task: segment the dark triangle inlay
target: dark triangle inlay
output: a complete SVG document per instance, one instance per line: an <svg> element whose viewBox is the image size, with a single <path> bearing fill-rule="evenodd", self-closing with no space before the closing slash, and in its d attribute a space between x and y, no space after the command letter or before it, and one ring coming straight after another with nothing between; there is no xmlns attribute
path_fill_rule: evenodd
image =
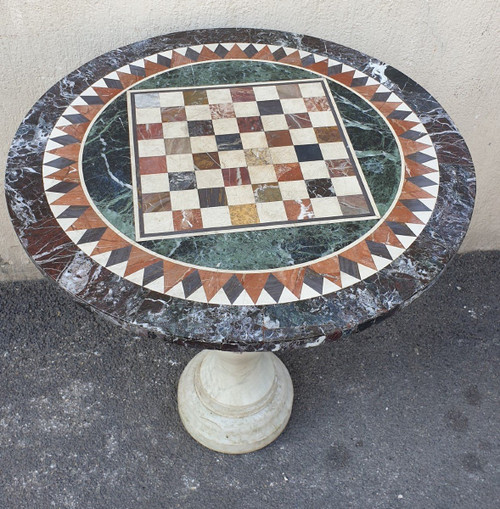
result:
<svg viewBox="0 0 500 509"><path fill-rule="evenodd" d="M324 279L323 276L308 268L305 272L304 277L304 284L305 284L317 292L317 293L322 294L323 290L323 283Z"/></svg>
<svg viewBox="0 0 500 509"><path fill-rule="evenodd" d="M78 218L90 207L86 206L70 206L63 212L58 216L56 217L65 219L66 218Z"/></svg>
<svg viewBox="0 0 500 509"><path fill-rule="evenodd" d="M243 291L244 289L237 277L234 275L224 284L223 289L232 305Z"/></svg>
<svg viewBox="0 0 500 509"><path fill-rule="evenodd" d="M256 54L258 53L257 49L251 44L244 50L244 53L250 58L251 58Z"/></svg>
<svg viewBox="0 0 500 509"><path fill-rule="evenodd" d="M201 278L198 270L196 270L183 279L182 284L184 291L186 297L188 297L192 294L202 286Z"/></svg>
<svg viewBox="0 0 500 509"><path fill-rule="evenodd" d="M111 252L111 254L105 266L108 267L118 264L122 263L128 260L131 252L132 246L125 246L125 247L117 249Z"/></svg>
<svg viewBox="0 0 500 509"><path fill-rule="evenodd" d="M145 77L146 75L146 73L145 68L138 66L136 66L129 64L130 72L132 74L139 77Z"/></svg>
<svg viewBox="0 0 500 509"><path fill-rule="evenodd" d="M374 255L387 259L391 260L393 259L385 244L380 243L368 240L367 239L366 243L371 254Z"/></svg>
<svg viewBox="0 0 500 509"><path fill-rule="evenodd" d="M51 192L52 192L64 194L70 191L79 185L78 183L72 182L67 182L61 181L46 191Z"/></svg>
<svg viewBox="0 0 500 509"><path fill-rule="evenodd" d="M157 62L158 64L167 68L169 68L171 65L171 59L159 54L157 56Z"/></svg>
<svg viewBox="0 0 500 509"><path fill-rule="evenodd" d="M420 138L426 135L426 133L412 130L407 131L399 136L402 138L408 139L412 141L418 140Z"/></svg>
<svg viewBox="0 0 500 509"><path fill-rule="evenodd" d="M191 60L196 62L198 59L199 55L196 51L191 48L188 48L185 54L185 56Z"/></svg>
<svg viewBox="0 0 500 509"><path fill-rule="evenodd" d="M104 78L104 80L108 88L115 89L123 89L123 85L122 84L119 80L108 78Z"/></svg>
<svg viewBox="0 0 500 509"><path fill-rule="evenodd" d="M80 124L89 122L89 120L84 116L80 114L71 114L67 115L63 115L63 119L64 118L73 124Z"/></svg>
<svg viewBox="0 0 500 509"><path fill-rule="evenodd" d="M72 160L67 158L61 157L45 163L43 163L47 166L53 167L58 169L62 169L69 166L74 163L76 162Z"/></svg>
<svg viewBox="0 0 500 509"><path fill-rule="evenodd" d="M223 58L227 55L229 51L223 46L220 43L215 50L214 53Z"/></svg>
<svg viewBox="0 0 500 509"><path fill-rule="evenodd" d="M264 288L269 295L277 302L279 302L279 299L284 290L284 286L275 276L271 274L268 278Z"/></svg>
<svg viewBox="0 0 500 509"><path fill-rule="evenodd" d="M303 66L306 67L314 64L315 62L314 56L311 54L301 59L302 63Z"/></svg>
<svg viewBox="0 0 500 509"><path fill-rule="evenodd" d="M417 199L408 199L406 200L401 200L401 201L405 206L406 207L413 212L420 212L428 211L432 210L430 209L423 203L419 200Z"/></svg>
<svg viewBox="0 0 500 509"><path fill-rule="evenodd" d="M389 98L390 97L392 92L379 92L377 93L376 93L372 96L371 101L378 102L386 102Z"/></svg>
<svg viewBox="0 0 500 509"><path fill-rule="evenodd" d="M430 179L424 176L414 176L416 177L412 177L408 178L408 181L422 188L431 186L435 186L438 184L437 183Z"/></svg>
<svg viewBox="0 0 500 509"><path fill-rule="evenodd" d="M147 267L144 269L143 284L144 286L147 285L163 276L163 261L159 261Z"/></svg>
<svg viewBox="0 0 500 509"><path fill-rule="evenodd" d="M102 100L99 96L81 96L82 99L89 105L93 105L104 104Z"/></svg>
<svg viewBox="0 0 500 509"><path fill-rule="evenodd" d="M50 140L64 146L76 143L79 143L79 140L70 135L62 135L64 136L60 136L53 138Z"/></svg>
<svg viewBox="0 0 500 509"><path fill-rule="evenodd" d="M352 81L350 86L353 87L365 86L368 80L368 77L361 77L357 78L354 78Z"/></svg>
<svg viewBox="0 0 500 509"><path fill-rule="evenodd" d="M280 48L274 52L273 55L276 60L280 60L286 57L287 55L284 49L282 48Z"/></svg>
<svg viewBox="0 0 500 509"><path fill-rule="evenodd" d="M332 76L338 74L340 74L342 71L342 64L338 64L328 68L328 75Z"/></svg>
<svg viewBox="0 0 500 509"><path fill-rule="evenodd" d="M360 280L361 278L359 271L358 264L351 260L345 258L339 255L339 265L340 271L345 273L355 278Z"/></svg>
<svg viewBox="0 0 500 509"><path fill-rule="evenodd" d="M83 235L78 241L77 243L78 245L93 242L97 242L102 236L106 230L108 228L104 227L100 227L102 228L95 228L87 230Z"/></svg>
<svg viewBox="0 0 500 509"><path fill-rule="evenodd" d="M435 159L435 157L426 154L421 152L417 152L406 156L410 159L420 164L422 164Z"/></svg>
<svg viewBox="0 0 500 509"><path fill-rule="evenodd" d="M402 223L387 221L386 223L396 235L401 235L405 236L416 237L415 233L409 228L406 224Z"/></svg>
<svg viewBox="0 0 500 509"><path fill-rule="evenodd" d="M411 114L411 111L399 110L394 110L388 117L388 118L396 120L403 120Z"/></svg>

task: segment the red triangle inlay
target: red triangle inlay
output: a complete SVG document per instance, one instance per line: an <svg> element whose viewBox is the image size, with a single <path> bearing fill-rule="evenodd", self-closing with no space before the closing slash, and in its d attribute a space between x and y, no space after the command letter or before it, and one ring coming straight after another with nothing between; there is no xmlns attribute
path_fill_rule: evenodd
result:
<svg viewBox="0 0 500 509"><path fill-rule="evenodd" d="M62 169L56 172L51 174L47 178L61 181L74 182L80 182L80 179L77 165L70 165L70 166Z"/></svg>
<svg viewBox="0 0 500 509"><path fill-rule="evenodd" d="M91 255L93 256L99 254L111 251L125 247L129 245L129 242L118 235L114 231L109 228L107 228L97 245L94 249Z"/></svg>
<svg viewBox="0 0 500 509"><path fill-rule="evenodd" d="M367 240L372 240L372 241L400 248L405 248L402 244L391 229L384 223L377 228L368 238Z"/></svg>
<svg viewBox="0 0 500 509"><path fill-rule="evenodd" d="M403 185L401 194L400 199L416 199L431 198L435 198L431 194L425 191L425 188L421 188L415 184L409 181L405 181Z"/></svg>
<svg viewBox="0 0 500 509"><path fill-rule="evenodd" d="M89 123L84 123L82 124L73 124L65 126L58 126L57 128L79 140L82 141L89 126Z"/></svg>
<svg viewBox="0 0 500 509"><path fill-rule="evenodd" d="M353 90L360 94L367 99L370 100L377 91L379 87L379 85L367 85L363 86L353 87Z"/></svg>
<svg viewBox="0 0 500 509"><path fill-rule="evenodd" d="M389 216L387 217L387 221L391 221L403 223L422 224L424 223L416 216L406 207L402 203L398 203L391 212Z"/></svg>
<svg viewBox="0 0 500 509"><path fill-rule="evenodd" d="M153 62L149 60L145 59L144 61L145 65L145 70L146 76L150 76L164 71L168 69L168 68L160 64Z"/></svg>
<svg viewBox="0 0 500 509"><path fill-rule="evenodd" d="M298 51L294 51L294 52L289 55L288 55L280 60L281 63L287 63L291 65L299 66L301 67L302 66L302 62Z"/></svg>
<svg viewBox="0 0 500 509"><path fill-rule="evenodd" d="M310 266L310 268L330 281L340 287L342 286L341 281L339 263L338 258L339 257L335 256L330 258L317 262Z"/></svg>
<svg viewBox="0 0 500 509"><path fill-rule="evenodd" d="M83 191L82 187L79 185L62 196L52 203L52 205L88 205L88 201Z"/></svg>
<svg viewBox="0 0 500 509"><path fill-rule="evenodd" d="M159 261L158 257L154 255L150 254L135 246L132 246L127 265L124 275L125 277L139 270Z"/></svg>
<svg viewBox="0 0 500 509"><path fill-rule="evenodd" d="M354 76L355 72L354 70L346 72L336 74L330 77L332 78L332 79L348 86L350 86Z"/></svg>
<svg viewBox="0 0 500 509"><path fill-rule="evenodd" d="M276 61L276 59L275 58L270 50L267 45L252 57L252 59L257 60L261 60Z"/></svg>
<svg viewBox="0 0 500 509"><path fill-rule="evenodd" d="M298 298L300 298L300 296L303 284L305 270L305 267L301 267L295 269L278 271L273 273L274 276L289 290Z"/></svg>
<svg viewBox="0 0 500 509"><path fill-rule="evenodd" d="M220 58L218 55L205 46L203 46L202 50L198 58L198 62L205 61L215 60L219 60Z"/></svg>
<svg viewBox="0 0 500 509"><path fill-rule="evenodd" d="M93 209L89 207L68 229L68 231L76 231L84 229L88 229L97 228L105 226L102 221L102 220Z"/></svg>
<svg viewBox="0 0 500 509"><path fill-rule="evenodd" d="M219 272L211 271L207 271L199 270L200 277L208 300L209 302L233 275L230 273Z"/></svg>
<svg viewBox="0 0 500 509"><path fill-rule="evenodd" d="M266 283L270 273L248 273L246 274L237 274L238 279L254 303L256 303Z"/></svg>
<svg viewBox="0 0 500 509"><path fill-rule="evenodd" d="M74 108L75 109L89 120L91 120L102 110L103 106L104 105L101 104L97 105L79 105L73 106Z"/></svg>
<svg viewBox="0 0 500 509"><path fill-rule="evenodd" d="M328 59L319 62L315 62L315 63L311 65L306 67L308 69L319 73L324 75L328 75Z"/></svg>
<svg viewBox="0 0 500 509"><path fill-rule="evenodd" d="M120 71L117 71L117 73L118 77L124 88L127 88L142 80L143 78L139 76L134 75Z"/></svg>
<svg viewBox="0 0 500 509"><path fill-rule="evenodd" d="M224 58L227 59L248 59L248 57L243 51L237 44L234 44L233 48L228 52Z"/></svg>
<svg viewBox="0 0 500 509"><path fill-rule="evenodd" d="M194 61L190 59L179 53L175 51L173 51L171 63L171 67L174 67L192 63Z"/></svg>
<svg viewBox="0 0 500 509"><path fill-rule="evenodd" d="M343 252L342 252L341 256L350 260L361 264L371 268L377 271L377 268L374 262L370 251L365 241L362 241L354 246Z"/></svg>
<svg viewBox="0 0 500 509"><path fill-rule="evenodd" d="M72 160L76 162L78 160L81 144L77 143L73 143L75 144L68 145L54 149L50 150L49 153L62 157Z"/></svg>
<svg viewBox="0 0 500 509"><path fill-rule="evenodd" d="M122 91L121 89L117 89L101 87L93 87L93 89L103 101L105 103L106 103L117 95Z"/></svg>
<svg viewBox="0 0 500 509"><path fill-rule="evenodd" d="M166 292L172 288L195 270L195 269L178 264L167 261L164 261L164 291Z"/></svg>

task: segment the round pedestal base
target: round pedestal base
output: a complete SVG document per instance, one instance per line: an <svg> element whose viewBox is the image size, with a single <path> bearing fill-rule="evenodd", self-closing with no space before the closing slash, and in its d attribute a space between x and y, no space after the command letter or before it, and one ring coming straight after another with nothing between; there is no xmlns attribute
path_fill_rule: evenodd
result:
<svg viewBox="0 0 500 509"><path fill-rule="evenodd" d="M201 444L215 451L233 454L252 452L264 447L276 439L286 426L290 416L293 400L293 388L291 378L284 364L273 353L239 353L212 351L203 351L194 357L187 365L180 378L178 389L178 406L181 419L187 431Z"/></svg>

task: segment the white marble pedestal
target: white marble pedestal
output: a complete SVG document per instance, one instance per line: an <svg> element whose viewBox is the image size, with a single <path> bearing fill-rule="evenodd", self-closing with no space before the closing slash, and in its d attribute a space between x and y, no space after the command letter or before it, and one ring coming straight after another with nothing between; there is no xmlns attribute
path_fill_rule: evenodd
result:
<svg viewBox="0 0 500 509"><path fill-rule="evenodd" d="M286 426L290 416L293 400L293 388L291 378L284 364L273 353L236 353L205 350L194 357L187 365L180 378L178 389L178 406L181 419L187 431L201 444L213 450L224 453L237 454L251 452L264 447L276 439Z"/></svg>

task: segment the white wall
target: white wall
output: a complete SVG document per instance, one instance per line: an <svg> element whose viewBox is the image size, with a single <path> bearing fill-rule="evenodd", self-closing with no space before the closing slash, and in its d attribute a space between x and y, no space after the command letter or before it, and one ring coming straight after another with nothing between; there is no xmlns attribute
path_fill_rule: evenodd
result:
<svg viewBox="0 0 500 509"><path fill-rule="evenodd" d="M334 41L364 52L392 65L413 78L437 98L455 121L471 150L478 176L478 197L472 224L461 250L500 249L500 201L496 196L500 188L500 170L498 160L500 95L497 91L500 80L500 2L496 0L467 1L463 0L338 0L334 1L292 0L174 0L0 0L0 51L4 97L0 104L0 160L5 161L10 142L19 124L33 103L55 82L90 59L117 47L163 33L200 28L250 26L302 33ZM3 175L0 202L0 280L41 277L21 248L8 219L3 192Z"/></svg>

